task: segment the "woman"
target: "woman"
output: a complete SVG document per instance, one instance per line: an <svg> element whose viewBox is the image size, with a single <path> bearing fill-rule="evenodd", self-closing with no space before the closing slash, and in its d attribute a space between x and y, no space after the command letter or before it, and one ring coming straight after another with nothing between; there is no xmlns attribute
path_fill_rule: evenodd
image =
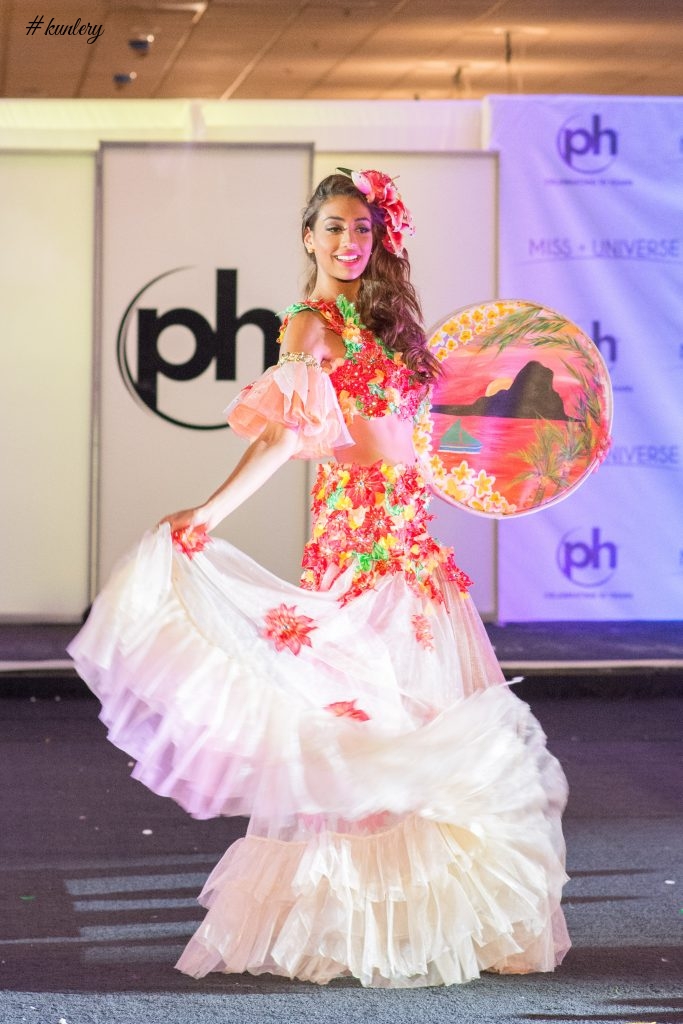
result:
<svg viewBox="0 0 683 1024"><path fill-rule="evenodd" d="M413 226L392 181L378 171L336 173L320 182L303 216L303 240L313 268L306 299L286 311L279 364L241 392L228 409L228 421L251 442L233 473L203 505L169 516L117 570L70 650L79 670L100 698L111 739L138 759L134 774L156 792L171 796L196 816L249 814L248 834L228 849L199 898L211 909L179 960L179 969L198 978L210 971L272 973L323 983L345 974L376 986L436 985L468 981L482 972L551 971L570 946L559 904L564 875L564 850L559 821L566 794L564 778L528 708L509 692L452 553L428 536L427 486L412 444L413 420L429 401L429 386L438 370L426 347L401 235ZM301 587L280 581L224 541L209 541L208 533L291 457L325 457L313 489L313 531L304 553Z"/></svg>

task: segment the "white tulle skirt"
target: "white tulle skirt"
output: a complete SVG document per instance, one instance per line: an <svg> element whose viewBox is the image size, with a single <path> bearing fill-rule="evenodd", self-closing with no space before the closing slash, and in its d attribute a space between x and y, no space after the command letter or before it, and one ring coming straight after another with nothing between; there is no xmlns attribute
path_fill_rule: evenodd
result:
<svg viewBox="0 0 683 1024"><path fill-rule="evenodd" d="M154 792L171 797L195 816L248 815L248 835L231 846L211 875L200 898L209 911L178 962L179 969L198 978L210 971L272 973L322 983L341 976L357 977L363 985L404 987L465 982L485 970L508 972L552 971L570 946L559 901L565 876L560 816L566 799L565 779L528 707L508 690L473 602L443 576L438 583L446 601L437 603L409 588L401 574L390 574L346 604L339 600L350 581L342 574L327 591L309 591L281 581L226 542L216 540L191 559L173 547L167 526L147 535L115 571L70 650L78 670L100 700L111 740L137 760L133 774Z"/></svg>

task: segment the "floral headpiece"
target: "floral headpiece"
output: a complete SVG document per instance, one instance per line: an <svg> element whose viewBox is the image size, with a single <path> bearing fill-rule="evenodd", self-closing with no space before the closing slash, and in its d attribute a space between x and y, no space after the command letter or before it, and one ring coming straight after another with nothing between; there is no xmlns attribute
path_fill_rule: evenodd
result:
<svg viewBox="0 0 683 1024"><path fill-rule="evenodd" d="M413 236L415 229L410 212L404 205L399 192L391 178L382 172L375 170L355 171L339 167L338 171L350 176L355 186L365 197L368 203L376 205L383 211L386 234L382 240L385 248L394 255L401 256L403 252L403 231Z"/></svg>

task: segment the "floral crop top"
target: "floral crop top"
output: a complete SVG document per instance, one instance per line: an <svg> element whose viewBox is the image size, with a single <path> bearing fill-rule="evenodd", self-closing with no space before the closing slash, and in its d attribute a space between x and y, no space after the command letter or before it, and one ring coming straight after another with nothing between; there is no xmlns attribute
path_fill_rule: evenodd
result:
<svg viewBox="0 0 683 1024"><path fill-rule="evenodd" d="M225 413L228 423L238 435L250 440L257 438L269 423L281 424L296 431L298 440L293 458L319 458L333 455L337 450L355 444L347 426L357 414L368 420L394 414L406 420L417 420L429 407L430 387L404 364L399 353L394 353L360 323L359 316L352 304L341 295L336 302L314 301L297 303L287 309L280 338L292 316L304 310L313 310L322 314L330 328L340 335L345 345L345 359L333 372L327 373L312 354L301 352L283 352L277 364L268 368L259 378L244 387L228 406Z"/></svg>
<svg viewBox="0 0 683 1024"><path fill-rule="evenodd" d="M329 328L340 336L345 346L345 362L328 374L347 424L356 414L370 420L394 413L405 420L415 419L429 393L429 387L403 362L401 353L392 351L362 323L353 303L340 294L335 303L324 300L307 300L293 304L286 310L278 341L281 340L292 316L304 310L311 310L321 313ZM316 361L305 353L282 353L278 365L293 360Z"/></svg>

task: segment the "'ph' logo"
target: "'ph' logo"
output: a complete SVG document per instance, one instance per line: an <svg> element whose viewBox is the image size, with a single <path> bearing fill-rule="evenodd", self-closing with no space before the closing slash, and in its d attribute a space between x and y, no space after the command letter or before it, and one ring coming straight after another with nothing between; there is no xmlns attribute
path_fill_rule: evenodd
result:
<svg viewBox="0 0 683 1024"><path fill-rule="evenodd" d="M591 529L590 542L574 538L581 532L577 529L569 532L562 537L557 550L557 563L564 576L573 583L579 586L588 588L601 586L609 580L617 568L617 547L614 543L601 540L600 528L595 527Z"/></svg>
<svg viewBox="0 0 683 1024"><path fill-rule="evenodd" d="M280 320L273 311L256 307L237 316L237 270L216 270L215 330L202 314L194 309L183 307L174 308L160 315L156 308L139 307L141 297L163 279L190 268L176 268L151 280L135 296L124 313L117 336L117 360L124 383L137 402L169 422L192 429L224 429L227 423L202 423L206 407L206 391L192 395L187 388L174 388L170 382L187 383L199 378L214 364L213 381L236 381L236 344L238 331L250 324L261 332L263 343L263 368L277 361L277 338L280 327ZM211 402L212 410L221 409L226 397L216 394L216 404ZM191 339L191 351L187 355L188 331Z"/></svg>
<svg viewBox="0 0 683 1024"><path fill-rule="evenodd" d="M616 364L618 357L618 340L615 336L606 333L602 334L602 329L600 321L594 320L592 324L591 338L605 361L611 365Z"/></svg>
<svg viewBox="0 0 683 1024"><path fill-rule="evenodd" d="M618 150L618 134L614 129L602 128L600 114L593 114L590 128L576 126L581 119L579 114L568 119L559 130L557 137L557 148L562 159L572 170L588 174L595 174L606 170L617 156Z"/></svg>

